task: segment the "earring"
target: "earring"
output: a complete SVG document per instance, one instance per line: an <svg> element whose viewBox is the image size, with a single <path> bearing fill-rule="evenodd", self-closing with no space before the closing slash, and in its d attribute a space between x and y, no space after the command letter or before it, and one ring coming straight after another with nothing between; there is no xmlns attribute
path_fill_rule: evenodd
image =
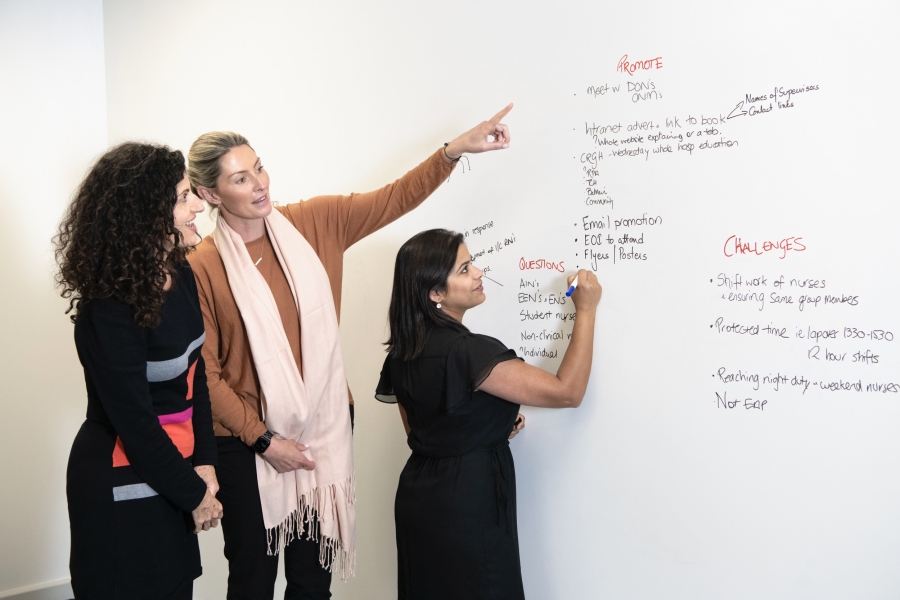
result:
<svg viewBox="0 0 900 600"><path fill-rule="evenodd" d="M437 303L436 306L437 309L440 309L441 307L441 303Z"/></svg>

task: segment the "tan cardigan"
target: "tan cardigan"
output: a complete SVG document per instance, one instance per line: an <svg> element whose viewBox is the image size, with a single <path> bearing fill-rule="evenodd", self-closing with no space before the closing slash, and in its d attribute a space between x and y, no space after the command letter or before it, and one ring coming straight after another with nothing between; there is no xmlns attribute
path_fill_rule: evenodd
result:
<svg viewBox="0 0 900 600"><path fill-rule="evenodd" d="M205 360L215 436L238 436L245 444L252 445L267 429L260 417L258 377L251 358L248 339L220 257L211 236L207 236L188 257L196 279L206 333L202 353ZM374 192L344 196L323 196L277 208L298 230L312 246L328 274L339 319L340 315L343 263L343 254L351 245L417 207L451 174L454 165L445 160L441 149L398 180ZM264 237L245 245L252 259L263 256L258 266L274 295L297 364L300 369L299 320L287 282L269 242Z"/></svg>

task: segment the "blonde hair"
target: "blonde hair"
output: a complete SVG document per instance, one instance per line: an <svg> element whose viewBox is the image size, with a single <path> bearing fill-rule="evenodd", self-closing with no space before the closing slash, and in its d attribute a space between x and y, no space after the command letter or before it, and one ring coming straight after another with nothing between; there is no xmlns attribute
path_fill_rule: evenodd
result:
<svg viewBox="0 0 900 600"><path fill-rule="evenodd" d="M221 158L233 148L245 145L252 148L246 138L238 133L223 131L215 131L206 133L197 138L191 146L188 157L188 166L187 170L192 192L198 195L197 188L202 187L213 189L217 188L217 181L221 171Z"/></svg>

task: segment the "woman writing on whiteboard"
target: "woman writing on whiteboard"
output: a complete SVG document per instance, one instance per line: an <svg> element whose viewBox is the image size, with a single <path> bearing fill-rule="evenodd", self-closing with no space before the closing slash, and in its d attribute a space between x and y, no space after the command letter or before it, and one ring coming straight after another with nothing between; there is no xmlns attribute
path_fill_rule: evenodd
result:
<svg viewBox="0 0 900 600"><path fill-rule="evenodd" d="M354 477L351 432L352 414L338 332L344 252L353 244L418 206L447 178L462 155L506 148L510 140L508 128L500 122L511 106L436 150L428 159L395 182L373 192L343 196L322 196L274 209L269 194L269 176L248 140L238 134L223 132L206 133L195 141L189 153L189 175L195 191L219 211L216 229L189 258L197 279L207 336L204 348L219 458L220 496L227 518L223 520L224 552L229 564L228 598L273 598L279 553L284 552L287 598L329 598L332 569L346 577L353 574L355 559Z"/></svg>
<svg viewBox="0 0 900 600"><path fill-rule="evenodd" d="M389 316L390 328L389 350L375 396L384 402L398 402L412 453L400 477L395 504L398 562L399 598L457 599L461 598L524 599L519 558L516 518L515 472L508 441L517 426L516 416L520 404L551 408L579 407L585 393L592 362L595 315L602 289L592 271L579 270L577 288L572 295L577 314L571 339L556 376L517 359L515 352L496 339L470 332L462 323L466 311L484 302L482 271L473 265L462 235L438 228L415 235L400 248L396 260Z"/></svg>

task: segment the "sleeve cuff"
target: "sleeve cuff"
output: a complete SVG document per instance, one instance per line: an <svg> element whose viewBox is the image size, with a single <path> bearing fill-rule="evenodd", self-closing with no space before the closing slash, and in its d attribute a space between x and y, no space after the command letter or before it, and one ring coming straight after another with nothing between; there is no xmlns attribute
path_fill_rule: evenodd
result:
<svg viewBox="0 0 900 600"><path fill-rule="evenodd" d="M261 436L267 431L266 425L261 421L254 426L247 429L245 433L241 437L242 441L248 446L252 446L258 439Z"/></svg>

